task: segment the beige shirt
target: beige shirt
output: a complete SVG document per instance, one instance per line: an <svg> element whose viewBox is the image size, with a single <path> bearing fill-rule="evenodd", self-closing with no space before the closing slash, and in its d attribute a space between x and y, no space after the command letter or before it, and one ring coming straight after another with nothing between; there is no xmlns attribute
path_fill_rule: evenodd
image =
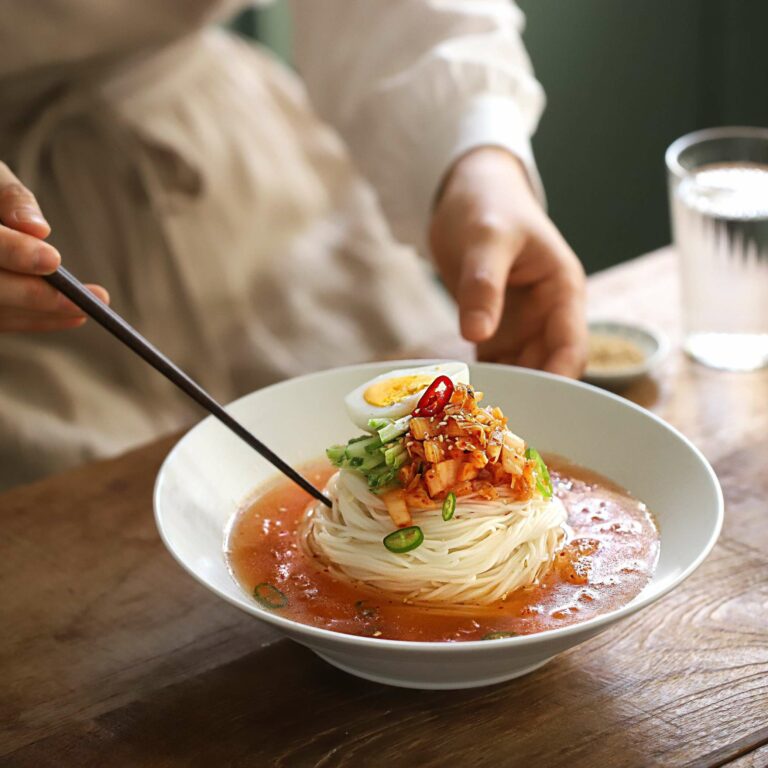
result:
<svg viewBox="0 0 768 768"><path fill-rule="evenodd" d="M449 163L469 147L484 143L507 145L533 167L528 140L543 102L518 37L519 12L505 2L314 0L295 3L297 57L314 105L294 75L257 48L209 25L233 12L233 3L132 0L53 0L13 5L0 30L0 155L37 194L67 267L84 281L102 283L110 292L114 308L223 402L289 375L421 348L427 350L456 337L455 313L422 259L394 238L422 248L432 194ZM74 332L0 335L0 488L95 457L113 454L200 417L197 407L92 322Z"/></svg>

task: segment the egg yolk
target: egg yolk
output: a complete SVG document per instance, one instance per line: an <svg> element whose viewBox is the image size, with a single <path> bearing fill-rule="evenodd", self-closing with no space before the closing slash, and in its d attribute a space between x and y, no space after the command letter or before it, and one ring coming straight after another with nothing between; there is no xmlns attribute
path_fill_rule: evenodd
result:
<svg viewBox="0 0 768 768"><path fill-rule="evenodd" d="M387 407L399 402L405 398L413 395L428 387L436 376L420 374L421 375L410 375L382 380L374 383L367 387L363 394L365 401L369 404L376 407Z"/></svg>

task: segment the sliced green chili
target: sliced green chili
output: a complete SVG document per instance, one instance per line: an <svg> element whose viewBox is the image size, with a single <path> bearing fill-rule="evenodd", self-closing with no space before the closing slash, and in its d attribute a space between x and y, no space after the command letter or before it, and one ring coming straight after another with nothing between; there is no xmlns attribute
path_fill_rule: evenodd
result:
<svg viewBox="0 0 768 768"><path fill-rule="evenodd" d="M533 460L536 464L536 480L537 488L544 498L548 499L552 497L553 491L551 480L548 469L541 456L533 447L528 447L525 452L526 459Z"/></svg>
<svg viewBox="0 0 768 768"><path fill-rule="evenodd" d="M517 633L512 632L498 631L492 631L483 636L480 640L492 640L508 638L517 636Z"/></svg>
<svg viewBox="0 0 768 768"><path fill-rule="evenodd" d="M448 521L454 516L456 504L456 496L454 492L450 492L445 499L442 506L442 518L444 521Z"/></svg>
<svg viewBox="0 0 768 768"><path fill-rule="evenodd" d="M253 595L257 602L264 607L271 609L275 609L284 608L288 603L288 599L284 593L269 583L260 583L254 587Z"/></svg>
<svg viewBox="0 0 768 768"><path fill-rule="evenodd" d="M424 540L423 532L419 526L412 526L396 530L384 537L383 542L385 547L390 551L394 553L405 553L416 548L422 544Z"/></svg>

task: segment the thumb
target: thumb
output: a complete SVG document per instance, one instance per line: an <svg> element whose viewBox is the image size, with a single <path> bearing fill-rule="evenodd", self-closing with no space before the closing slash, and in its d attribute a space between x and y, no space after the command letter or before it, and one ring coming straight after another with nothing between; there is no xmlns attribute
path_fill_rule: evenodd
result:
<svg viewBox="0 0 768 768"><path fill-rule="evenodd" d="M501 319L509 273L518 251L509 242L500 238L474 244L466 254L462 266L456 294L459 309L461 333L466 340L477 343L487 340L495 333Z"/></svg>
<svg viewBox="0 0 768 768"><path fill-rule="evenodd" d="M0 223L12 229L42 239L47 237L50 233L50 227L42 214L34 196L19 180L4 163L0 162Z"/></svg>

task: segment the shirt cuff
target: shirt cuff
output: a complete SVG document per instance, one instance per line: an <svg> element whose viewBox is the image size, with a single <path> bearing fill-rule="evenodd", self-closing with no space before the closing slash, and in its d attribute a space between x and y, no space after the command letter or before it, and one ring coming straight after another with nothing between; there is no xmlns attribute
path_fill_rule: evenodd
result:
<svg viewBox="0 0 768 768"><path fill-rule="evenodd" d="M427 130L429 141L421 147L424 153L419 176L417 194L420 207L427 214L423 220L428 223L435 196L446 173L455 161L470 150L483 146L499 147L509 151L521 160L525 167L532 187L542 206L546 207L545 193L535 162L523 115L513 99L501 96L486 95L474 98L463 106L453 121L449 121L450 127L436 136Z"/></svg>

